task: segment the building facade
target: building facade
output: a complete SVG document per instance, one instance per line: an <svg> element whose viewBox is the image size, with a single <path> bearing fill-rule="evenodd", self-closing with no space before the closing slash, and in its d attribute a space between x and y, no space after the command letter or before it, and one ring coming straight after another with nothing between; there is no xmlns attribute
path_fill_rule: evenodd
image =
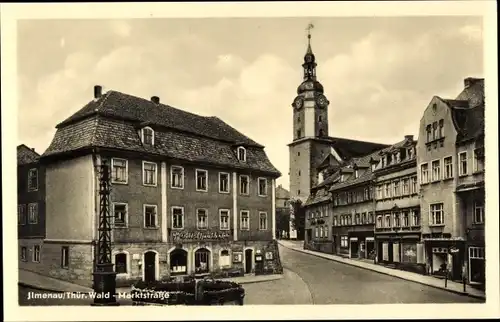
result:
<svg viewBox="0 0 500 322"><path fill-rule="evenodd" d="M276 194L275 192L276 200L276 223L282 223L282 218L289 218L286 225L277 225L277 230L276 235L281 238L292 239L296 239L297 233L292 224L290 217L290 210L291 206L290 201L290 195L289 191L280 184L276 188Z"/></svg>
<svg viewBox="0 0 500 322"><path fill-rule="evenodd" d="M401 269L409 270L425 274L425 267L424 248L421 242L420 225L420 205L416 163L416 142L411 135L407 135L402 141L381 152L379 161L374 163L375 191L375 212L376 216L375 227L375 238L377 254L376 262L394 266Z"/></svg>
<svg viewBox="0 0 500 322"><path fill-rule="evenodd" d="M462 279L464 268L467 268L469 280L473 281L472 275L477 276L476 280L484 280L484 242L484 182L484 140L484 79L465 78L463 90L456 99L445 99L435 96L428 105L421 120L417 148L418 179L420 186L420 194L422 237L425 243L426 260L430 274L441 275L448 274L450 278L458 280ZM472 255L472 261L469 260L469 251Z"/></svg>
<svg viewBox="0 0 500 322"><path fill-rule="evenodd" d="M39 161L41 156L33 149L23 144L17 147L17 155L18 221L18 240L19 254L18 258L19 268L36 271L41 267L41 250L45 236L45 172Z"/></svg>
<svg viewBox="0 0 500 322"><path fill-rule="evenodd" d="M101 86L95 86L94 99L80 110L58 125L54 139L42 158L45 165L47 186L51 191L46 200L48 218L52 224L47 227L47 234L42 259L45 263L44 274L85 284L91 283L99 210L97 166L107 163L111 170L111 210L114 219L112 232L113 258L118 280L156 280L177 275L266 273L275 271L279 262L275 236L275 181L280 175L265 154L264 147L245 136L216 117L202 117L160 103L158 96L147 100L115 91L103 94ZM69 252L69 261L63 267L56 253L63 254L65 248Z"/></svg>

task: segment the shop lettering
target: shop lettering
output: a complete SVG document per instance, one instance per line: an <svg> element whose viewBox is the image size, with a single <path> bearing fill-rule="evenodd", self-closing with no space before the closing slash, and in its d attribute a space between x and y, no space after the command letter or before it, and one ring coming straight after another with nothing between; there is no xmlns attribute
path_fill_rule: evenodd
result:
<svg viewBox="0 0 500 322"><path fill-rule="evenodd" d="M201 241L210 240L221 240L228 239L230 236L229 232L219 232L215 231L209 232L203 232L199 231L193 232L179 231L175 231L173 232L172 233L172 238L174 241L185 240L197 240Z"/></svg>

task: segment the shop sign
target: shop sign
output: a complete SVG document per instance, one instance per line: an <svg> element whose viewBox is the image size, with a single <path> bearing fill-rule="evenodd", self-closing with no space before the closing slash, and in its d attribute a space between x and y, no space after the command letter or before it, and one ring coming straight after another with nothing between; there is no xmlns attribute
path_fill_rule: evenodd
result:
<svg viewBox="0 0 500 322"><path fill-rule="evenodd" d="M230 232L222 231L188 231L182 230L184 231L172 231L171 234L172 241L176 242L187 241L224 241L230 238Z"/></svg>
<svg viewBox="0 0 500 322"><path fill-rule="evenodd" d="M454 254L454 253L458 253L459 251L459 249L455 247L450 247L449 249L449 253Z"/></svg>

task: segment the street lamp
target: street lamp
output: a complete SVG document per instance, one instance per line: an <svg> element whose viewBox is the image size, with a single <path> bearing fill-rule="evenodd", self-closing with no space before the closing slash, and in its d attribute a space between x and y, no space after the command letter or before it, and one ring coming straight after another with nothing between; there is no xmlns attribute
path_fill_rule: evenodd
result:
<svg viewBox="0 0 500 322"><path fill-rule="evenodd" d="M102 164L98 166L99 180L99 197L100 203L98 237L96 248L96 262L94 266L93 277L94 282L93 287L95 295L93 306L115 306L120 304L116 300L116 275L112 261L111 242L111 224L109 219L110 193L110 174L109 167L105 160L102 160Z"/></svg>

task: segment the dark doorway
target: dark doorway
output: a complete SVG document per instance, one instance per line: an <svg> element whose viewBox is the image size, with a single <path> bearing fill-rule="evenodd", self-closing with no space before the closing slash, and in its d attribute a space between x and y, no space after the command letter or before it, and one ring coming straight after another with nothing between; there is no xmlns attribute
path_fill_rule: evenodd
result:
<svg viewBox="0 0 500 322"><path fill-rule="evenodd" d="M252 262L253 254L253 250L249 249L248 249L246 250L245 251L245 273L251 273L252 269Z"/></svg>
<svg viewBox="0 0 500 322"><path fill-rule="evenodd" d="M388 244L388 262L391 263L393 262L393 244L394 243L390 242Z"/></svg>
<svg viewBox="0 0 500 322"><path fill-rule="evenodd" d="M366 254L365 258L374 260L374 242L370 240L367 240L366 243L366 247L365 254Z"/></svg>
<svg viewBox="0 0 500 322"><path fill-rule="evenodd" d="M183 249L174 249L170 254L170 274L173 275L180 275L187 274L187 257L188 257L187 253L188 252Z"/></svg>
<svg viewBox="0 0 500 322"><path fill-rule="evenodd" d="M144 259L145 281L147 282L151 282L156 280L156 270L155 272L156 266L156 253L151 251L149 251L144 254Z"/></svg>
<svg viewBox="0 0 500 322"><path fill-rule="evenodd" d="M333 250L333 254L337 254L337 235L332 235Z"/></svg>
<svg viewBox="0 0 500 322"><path fill-rule="evenodd" d="M350 254L351 258L358 258L359 245L358 241L351 240L350 243Z"/></svg>
<svg viewBox="0 0 500 322"><path fill-rule="evenodd" d="M377 262L379 263L383 262L383 243L379 241L377 241Z"/></svg>

